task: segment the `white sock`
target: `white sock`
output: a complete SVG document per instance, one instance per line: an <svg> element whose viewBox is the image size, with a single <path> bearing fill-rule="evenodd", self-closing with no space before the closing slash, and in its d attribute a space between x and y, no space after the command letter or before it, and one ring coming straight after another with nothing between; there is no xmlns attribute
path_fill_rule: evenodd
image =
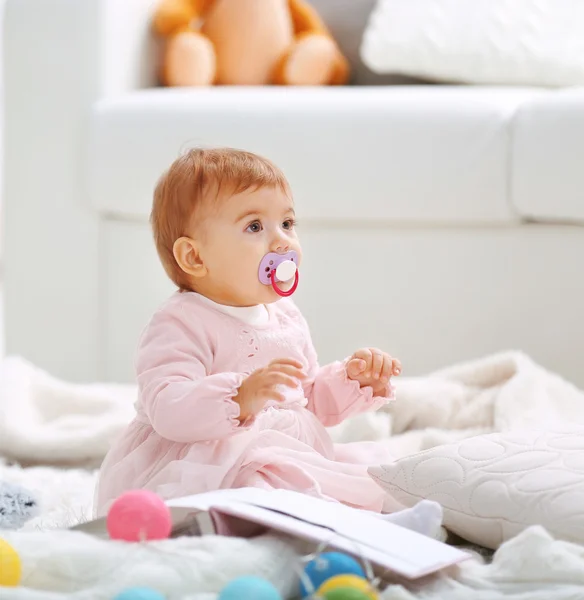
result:
<svg viewBox="0 0 584 600"><path fill-rule="evenodd" d="M438 538L440 533L443 515L442 506L434 501L422 500L412 507L388 514L379 514L380 518L397 525L417 532L433 538Z"/></svg>

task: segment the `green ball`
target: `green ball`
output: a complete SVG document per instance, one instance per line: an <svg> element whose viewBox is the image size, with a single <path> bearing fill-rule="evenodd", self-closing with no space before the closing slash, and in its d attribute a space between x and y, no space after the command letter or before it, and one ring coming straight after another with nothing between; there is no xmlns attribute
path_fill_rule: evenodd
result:
<svg viewBox="0 0 584 600"><path fill-rule="evenodd" d="M351 587L338 587L327 592L322 595L327 600L370 600L372 596L360 590Z"/></svg>

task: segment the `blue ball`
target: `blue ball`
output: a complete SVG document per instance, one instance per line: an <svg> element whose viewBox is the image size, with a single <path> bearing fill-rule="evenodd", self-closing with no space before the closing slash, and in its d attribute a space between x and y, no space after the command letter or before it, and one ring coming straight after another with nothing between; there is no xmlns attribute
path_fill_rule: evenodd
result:
<svg viewBox="0 0 584 600"><path fill-rule="evenodd" d="M282 600L282 596L274 586L269 582L261 578L253 576L244 576L236 579L227 584L222 590L218 597L218 600Z"/></svg>
<svg viewBox="0 0 584 600"><path fill-rule="evenodd" d="M149 588L143 588L136 587L132 588L129 588L123 591L114 598L114 600L165 600L165 596L154 590Z"/></svg>
<svg viewBox="0 0 584 600"><path fill-rule="evenodd" d="M303 580L300 581L301 595L304 599L315 591L326 581L338 575L352 574L366 579L365 573L361 565L353 558L348 555L338 552L328 552L320 555L307 564L304 571L314 588L314 590L307 590Z"/></svg>

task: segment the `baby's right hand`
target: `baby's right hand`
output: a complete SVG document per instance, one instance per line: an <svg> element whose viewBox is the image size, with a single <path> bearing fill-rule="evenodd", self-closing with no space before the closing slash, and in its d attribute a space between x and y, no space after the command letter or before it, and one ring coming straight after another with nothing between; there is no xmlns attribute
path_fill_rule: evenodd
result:
<svg viewBox="0 0 584 600"><path fill-rule="evenodd" d="M298 383L305 377L302 363L292 359L278 359L273 361L267 366L251 373L240 386L238 394L232 399L240 405L240 414L239 418L240 423L261 411L268 400L275 400L282 403L286 397L277 388L280 384L293 388L297 387Z"/></svg>

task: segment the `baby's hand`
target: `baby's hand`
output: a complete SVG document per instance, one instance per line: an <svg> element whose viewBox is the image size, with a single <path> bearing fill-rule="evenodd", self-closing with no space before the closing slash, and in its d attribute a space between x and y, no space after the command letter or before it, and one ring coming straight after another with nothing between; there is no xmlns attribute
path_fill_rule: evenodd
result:
<svg viewBox="0 0 584 600"><path fill-rule="evenodd" d="M295 388L304 377L303 365L298 361L291 359L278 359L273 361L267 366L251 373L242 383L237 394L234 399L240 406L240 415L238 419L242 422L249 417L259 413L269 400L284 401L285 397L276 387L282 385Z"/></svg>
<svg viewBox="0 0 584 600"><path fill-rule="evenodd" d="M346 365L347 375L350 379L358 381L361 387L368 386L372 386L374 390L378 390L386 386L392 376L398 376L401 372L402 367L400 361L391 357L387 354L375 348L365 348L357 351L351 356Z"/></svg>

